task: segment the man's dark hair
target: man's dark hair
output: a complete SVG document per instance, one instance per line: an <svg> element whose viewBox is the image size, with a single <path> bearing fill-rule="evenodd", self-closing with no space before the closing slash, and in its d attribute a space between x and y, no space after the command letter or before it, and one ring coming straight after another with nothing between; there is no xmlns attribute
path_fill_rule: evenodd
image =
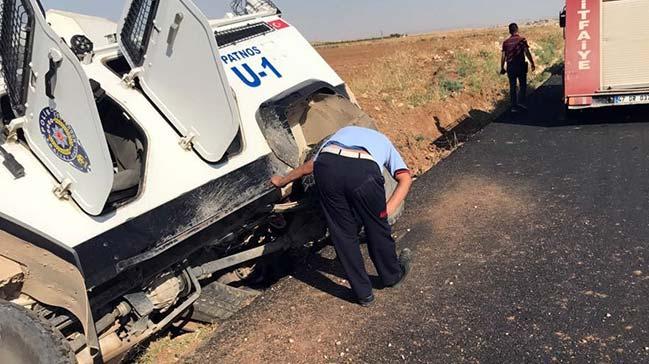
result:
<svg viewBox="0 0 649 364"><path fill-rule="evenodd" d="M511 23L509 26L509 33L513 35L514 34L517 32L518 32L519 28L517 24L515 23Z"/></svg>

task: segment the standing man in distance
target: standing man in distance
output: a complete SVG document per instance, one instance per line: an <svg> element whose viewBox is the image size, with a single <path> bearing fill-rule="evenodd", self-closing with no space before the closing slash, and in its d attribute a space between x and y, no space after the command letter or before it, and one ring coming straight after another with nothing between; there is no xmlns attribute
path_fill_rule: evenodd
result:
<svg viewBox="0 0 649 364"><path fill-rule="evenodd" d="M314 159L297 168L284 177L276 176L272 178L272 183L278 187L282 187L306 175L314 173L316 184L333 243L359 304L365 307L370 305L374 300L371 282L365 268L358 235L360 225L364 226L371 259L385 286L398 287L410 271L412 257L410 249L404 249L397 258L396 246L388 220L388 216L392 215L406 198L412 183L412 178L409 170L399 153L387 137L375 130L353 126L338 130L323 146ZM382 168L387 169L398 182L397 188L386 203Z"/></svg>
<svg viewBox="0 0 649 364"><path fill-rule="evenodd" d="M512 112L524 111L528 109L524 105L526 101L527 91L527 82L528 64L525 59L527 58L531 65L532 72L535 72L535 63L528 44L527 40L519 34L519 26L515 23L509 24L509 32L511 36L503 43L501 62L501 74L507 74L509 79L511 100L512 108ZM517 80L520 85L520 95L517 94ZM505 70L505 63L507 67Z"/></svg>

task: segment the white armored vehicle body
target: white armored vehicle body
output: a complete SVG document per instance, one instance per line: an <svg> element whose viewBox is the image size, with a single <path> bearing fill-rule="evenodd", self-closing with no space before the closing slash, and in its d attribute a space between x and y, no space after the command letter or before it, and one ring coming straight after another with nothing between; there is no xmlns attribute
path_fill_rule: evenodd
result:
<svg viewBox="0 0 649 364"><path fill-rule="evenodd" d="M0 12L0 53L3 79L1 152L4 166L0 172L0 332L16 329L6 322L22 322L10 343L0 339L0 357L38 362L70 359L85 363L111 360L188 312L201 294L201 285L260 256L323 239L326 233L307 181L281 193L269 183L270 177L301 164L321 141L341 127L350 124L373 127L373 122L351 100L345 84L301 35L269 2L238 3L238 15L210 21L191 0L128 0L119 26L103 19L56 11L45 14L38 0L3 0Z"/></svg>

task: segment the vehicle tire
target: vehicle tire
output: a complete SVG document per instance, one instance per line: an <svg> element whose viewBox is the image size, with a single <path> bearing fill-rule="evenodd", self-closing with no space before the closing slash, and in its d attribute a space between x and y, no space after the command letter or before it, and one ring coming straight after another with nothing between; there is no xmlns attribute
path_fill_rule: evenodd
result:
<svg viewBox="0 0 649 364"><path fill-rule="evenodd" d="M313 175L302 177L301 184L304 191L311 199L317 200L318 198L315 188L315 179ZM397 182L385 169L383 172L385 182L384 184L386 195L386 201L392 194L397 186ZM395 225L402 214L406 203L402 203L394 214L388 217L388 221L390 225ZM312 159L315 155L317 151L321 149L323 143L329 139L329 136L313 147L306 157L305 161Z"/></svg>
<svg viewBox="0 0 649 364"><path fill-rule="evenodd" d="M0 301L0 362L4 363L29 364L67 364L76 362L75 356L63 335L51 325L38 318L35 314L20 306L4 301Z"/></svg>

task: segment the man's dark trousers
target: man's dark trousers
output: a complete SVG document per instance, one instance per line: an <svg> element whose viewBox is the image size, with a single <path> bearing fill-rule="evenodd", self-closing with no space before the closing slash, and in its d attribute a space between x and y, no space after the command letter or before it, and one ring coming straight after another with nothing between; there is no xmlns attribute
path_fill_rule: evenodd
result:
<svg viewBox="0 0 649 364"><path fill-rule="evenodd" d="M321 202L335 248L353 290L359 299L368 298L372 293L372 285L365 268L358 236L360 224L364 225L370 257L384 284L390 286L400 281L402 273L395 249L395 242L391 235L391 229L386 216L386 200L383 177L378 164L371 160L350 158L328 153L321 153L315 163L314 172Z"/></svg>
<svg viewBox="0 0 649 364"><path fill-rule="evenodd" d="M508 66L507 74L509 79L511 100L512 106L516 106L520 104L524 104L526 102L527 90L527 63L523 66ZM520 85L520 93L517 93L517 80Z"/></svg>

